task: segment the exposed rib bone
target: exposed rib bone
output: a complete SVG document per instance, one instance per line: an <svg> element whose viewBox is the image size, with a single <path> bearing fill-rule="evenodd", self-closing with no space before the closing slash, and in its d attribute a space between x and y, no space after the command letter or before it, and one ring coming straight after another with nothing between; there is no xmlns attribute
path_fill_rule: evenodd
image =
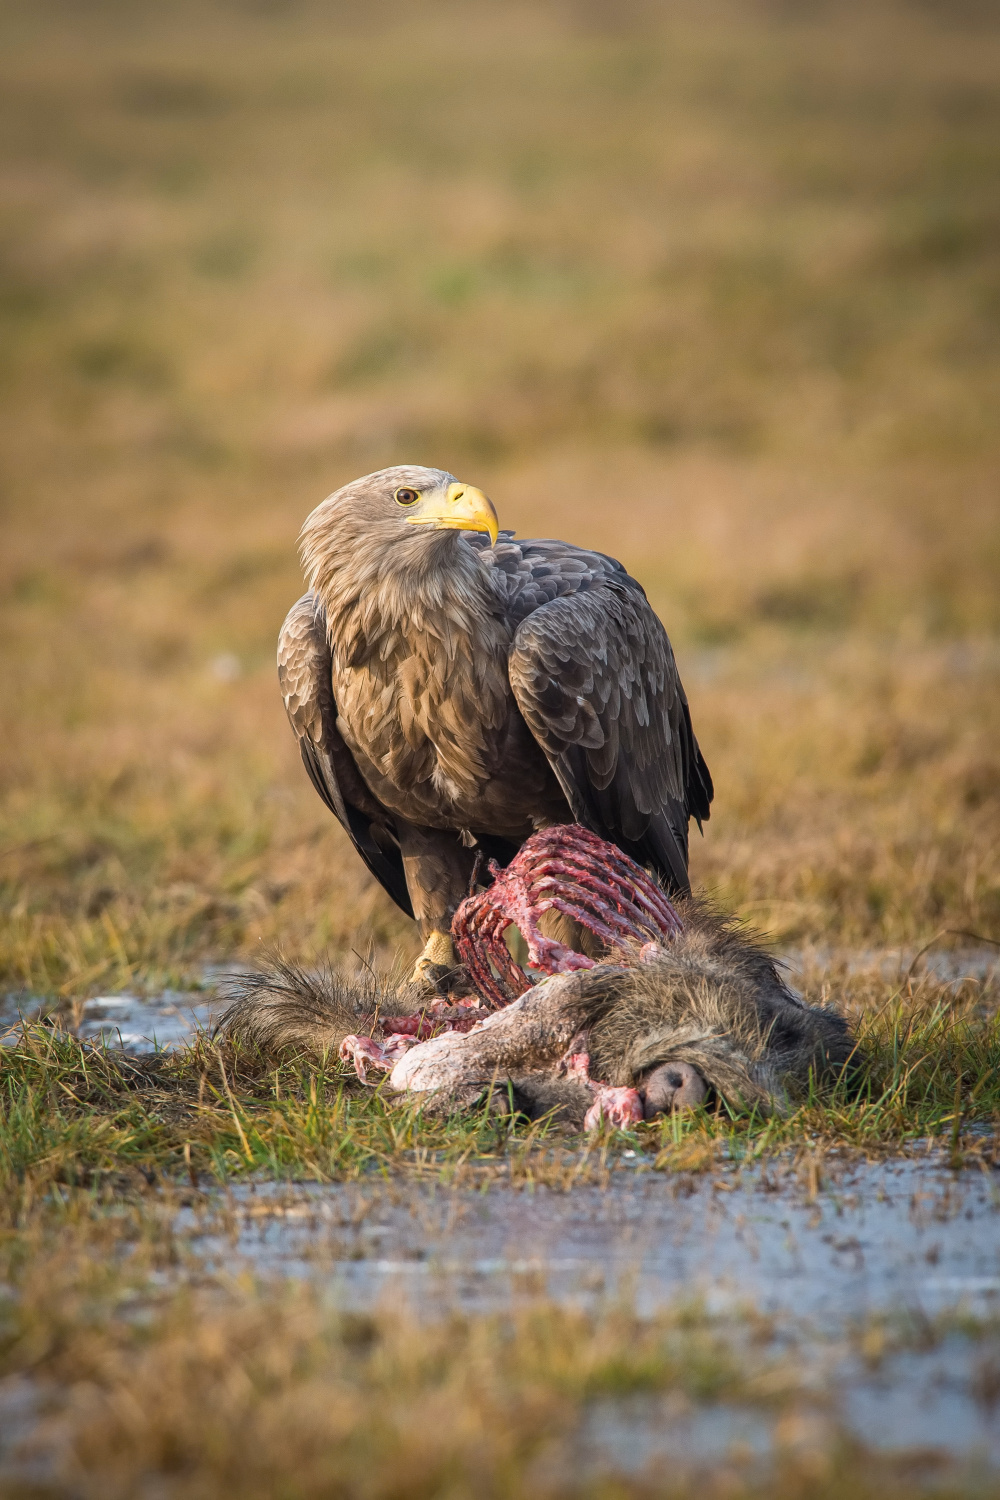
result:
<svg viewBox="0 0 1000 1500"><path fill-rule="evenodd" d="M542 830L529 838L505 870L490 861L493 884L485 891L467 898L458 909L452 927L458 953L481 996L496 1008L505 1005L528 989L530 980L511 955L503 939L504 929L515 923L526 941L531 967L549 975L593 968L595 961L542 934L537 923L545 911L556 910L573 919L613 950L668 941L683 930L678 914L654 880L624 853L579 825L560 825Z"/></svg>

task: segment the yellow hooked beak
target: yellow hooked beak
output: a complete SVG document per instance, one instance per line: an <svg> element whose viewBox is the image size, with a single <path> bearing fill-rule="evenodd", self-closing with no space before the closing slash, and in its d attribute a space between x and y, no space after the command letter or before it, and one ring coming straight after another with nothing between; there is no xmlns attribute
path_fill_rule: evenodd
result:
<svg viewBox="0 0 1000 1500"><path fill-rule="evenodd" d="M496 544L499 528L496 510L487 496L476 487L456 482L450 485L446 492L436 491L420 499L406 518L408 524L429 526L435 529L455 529L489 533L491 544Z"/></svg>

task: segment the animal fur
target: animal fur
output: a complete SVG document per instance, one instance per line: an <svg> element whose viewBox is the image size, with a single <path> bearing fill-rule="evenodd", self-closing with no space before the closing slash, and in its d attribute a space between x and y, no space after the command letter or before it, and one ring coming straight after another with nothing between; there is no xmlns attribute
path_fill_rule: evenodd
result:
<svg viewBox="0 0 1000 1500"><path fill-rule="evenodd" d="M280 957L273 957L264 969L229 980L226 990L231 1001L219 1024L219 1031L237 1046L271 1056L294 1053L336 1054L345 1035L372 1029L372 1017L397 1011L388 987L373 973L349 977L330 966L311 972Z"/></svg>
<svg viewBox="0 0 1000 1500"><path fill-rule="evenodd" d="M395 1093L424 1095L424 1105L438 1113L468 1108L490 1095L499 1110L509 1107L535 1118L552 1111L568 1123L580 1124L594 1097L586 1084L560 1074L560 1060L585 1035L592 1077L616 1086L637 1086L659 1064L682 1061L694 1067L717 1097L733 1108L783 1112L811 1079L826 1080L847 1066L854 1046L847 1023L834 1012L805 1005L785 984L774 961L751 938L696 899L679 906L685 930L650 961L598 967L551 977L468 1033L448 1032L411 1048L393 1067L388 1085ZM283 962L243 980L219 1027L234 1041L270 1052L335 1050L349 1033L382 1034L373 1017L397 1008L373 976L351 981L331 970L316 976Z"/></svg>
<svg viewBox="0 0 1000 1500"><path fill-rule="evenodd" d="M807 1006L784 982L775 962L758 943L731 921L723 920L704 903L692 898L679 905L685 932L663 948L654 963L633 965L616 1003L593 1024L590 1039L592 1073L614 1085L630 1084L661 1062L690 1062L719 1096L734 1105L767 1107L806 1086L811 1072L819 1079L845 1067L854 1046L845 1020L831 1010Z"/></svg>

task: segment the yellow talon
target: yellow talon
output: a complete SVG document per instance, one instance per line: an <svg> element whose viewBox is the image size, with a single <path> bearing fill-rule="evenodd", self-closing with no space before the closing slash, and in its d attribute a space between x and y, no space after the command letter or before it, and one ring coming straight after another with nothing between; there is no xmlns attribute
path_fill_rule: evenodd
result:
<svg viewBox="0 0 1000 1500"><path fill-rule="evenodd" d="M450 934L440 931L430 933L422 952L416 963L411 979L411 983L421 983L425 981L428 969L436 967L453 968L456 964L455 952Z"/></svg>

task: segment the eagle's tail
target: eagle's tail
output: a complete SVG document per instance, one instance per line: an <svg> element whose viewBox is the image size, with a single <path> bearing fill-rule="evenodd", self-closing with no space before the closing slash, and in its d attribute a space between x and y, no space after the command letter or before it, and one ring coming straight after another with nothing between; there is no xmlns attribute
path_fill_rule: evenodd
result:
<svg viewBox="0 0 1000 1500"><path fill-rule="evenodd" d="M352 978L328 966L311 972L278 956L253 973L235 976L226 987L230 1004L218 1023L218 1031L236 1045L271 1054L292 1051L336 1054L345 1035L368 1030L378 1010L385 1011L388 989L374 973Z"/></svg>
<svg viewBox="0 0 1000 1500"><path fill-rule="evenodd" d="M667 807L651 817L647 830L642 839L633 844L618 840L638 863L651 865L670 896L687 896L690 892L688 868L688 816L682 805L673 798L668 798Z"/></svg>

